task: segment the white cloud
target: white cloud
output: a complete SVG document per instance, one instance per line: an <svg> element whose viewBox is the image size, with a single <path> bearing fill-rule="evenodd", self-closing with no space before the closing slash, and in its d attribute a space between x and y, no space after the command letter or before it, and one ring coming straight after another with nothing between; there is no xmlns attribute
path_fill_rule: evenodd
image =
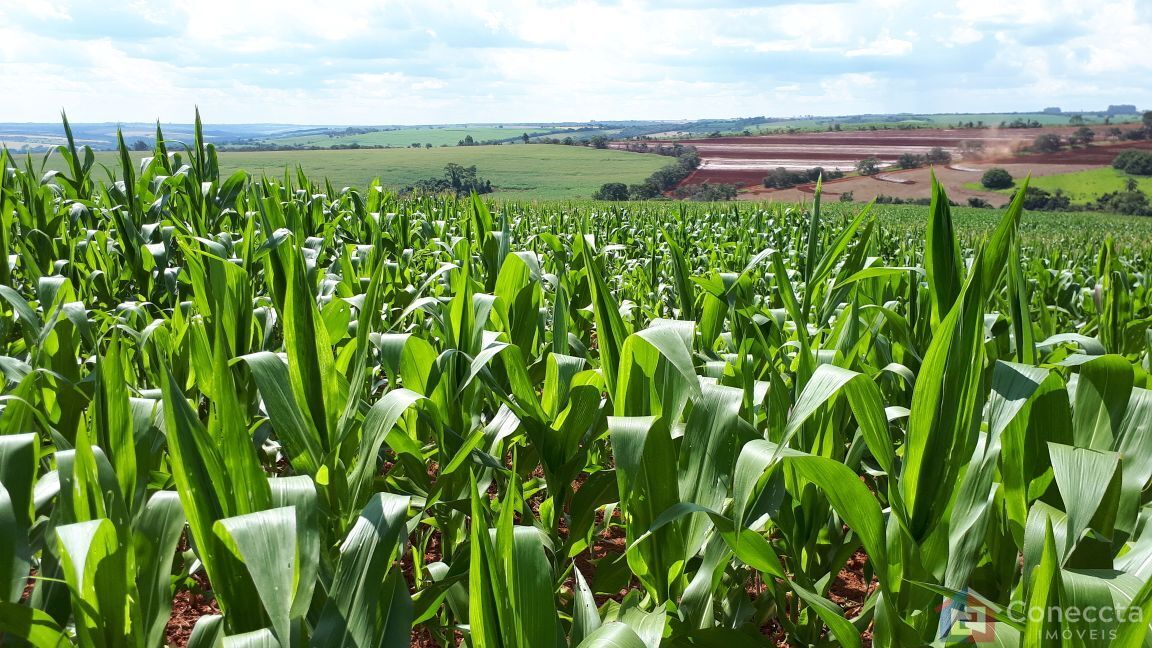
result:
<svg viewBox="0 0 1152 648"><path fill-rule="evenodd" d="M861 47L847 51L845 55L849 57L868 56L884 56L888 57L901 56L911 51L913 47L913 41L894 38L886 34L885 35Z"/></svg>
<svg viewBox="0 0 1152 648"><path fill-rule="evenodd" d="M968 45L979 42L984 39L985 34L970 25L963 25L955 28L942 41L948 46Z"/></svg>
<svg viewBox="0 0 1152 648"><path fill-rule="evenodd" d="M666 118L913 111L1025 110L1051 105L1085 108L1123 102L1152 108L1151 59L1145 55L1152 38L1152 4L1146 0L1101 0L1092 11L1107 20L1084 19L1082 2L1070 0L954 0L925 7L925 0L845 0L829 2L642 0L384 0L200 0L194 4L166 0L29 0L0 3L0 86L9 90L0 109L0 121L52 121L63 106L76 121L186 120L197 103L208 119L220 122L371 123Z"/></svg>

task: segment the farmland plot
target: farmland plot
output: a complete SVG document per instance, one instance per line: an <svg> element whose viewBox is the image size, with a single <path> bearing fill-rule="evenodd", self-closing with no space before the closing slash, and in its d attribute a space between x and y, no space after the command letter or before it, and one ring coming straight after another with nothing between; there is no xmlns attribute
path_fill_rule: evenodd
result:
<svg viewBox="0 0 1152 648"><path fill-rule="evenodd" d="M164 148L139 168L123 150L119 183L95 184L88 152L65 145L62 169L47 178L0 157L0 235L11 262L0 265L0 365L5 377L0 426L0 632L38 646L306 646L603 646L922 645L979 633L1004 645L1145 645L1152 615L1152 512L1145 494L1152 475L1148 239L1088 248L1059 237L1021 243L1021 206L1008 208L986 236L958 236L940 187L921 231L883 224L867 209L841 217L795 207L492 207L476 199L399 199L376 186L338 191L302 176L258 184L242 172L222 177L214 149L198 140L185 151ZM173 633L172 601L205 601L189 638Z"/></svg>

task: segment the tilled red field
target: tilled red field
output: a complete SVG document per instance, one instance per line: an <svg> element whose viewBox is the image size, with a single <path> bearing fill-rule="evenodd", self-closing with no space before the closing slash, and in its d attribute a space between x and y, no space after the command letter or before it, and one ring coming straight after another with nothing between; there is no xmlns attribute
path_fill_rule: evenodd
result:
<svg viewBox="0 0 1152 648"><path fill-rule="evenodd" d="M952 129L834 132L678 140L679 143L695 147L701 155L701 165L683 184L728 183L751 189L759 187L765 175L774 168L803 169L819 166L829 170L851 171L860 160L871 156L890 166L905 152L922 155L934 147L944 148L960 161L962 150L978 145L984 149L979 163L1024 164L1034 167L1033 175L1040 175L1109 165L1119 152L1130 148L1152 149L1152 141L1120 142L1106 140L1106 128L1096 126L1097 143L1085 148L1070 149L1051 154L1023 154L1019 152L1041 134L1054 133L1066 138L1078 129L1071 127L1061 127L1030 129ZM762 188L754 193L767 193Z"/></svg>

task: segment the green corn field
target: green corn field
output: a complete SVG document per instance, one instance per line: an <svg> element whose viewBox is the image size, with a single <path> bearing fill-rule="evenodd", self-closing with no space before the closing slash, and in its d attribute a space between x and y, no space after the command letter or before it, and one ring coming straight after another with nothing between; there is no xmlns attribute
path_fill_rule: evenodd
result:
<svg viewBox="0 0 1152 648"><path fill-rule="evenodd" d="M1002 646L1152 646L1152 393L1149 389L1152 236L1025 230L1018 201L983 228L960 231L938 186L931 207L894 222L867 208L820 213L819 192L811 205L489 204L473 198L399 197L379 187L341 189L290 172L279 178L222 175L212 145L164 141L139 165L121 142L120 166L106 170L70 139L45 161L0 155L0 371L0 645L123 647L192 646L468 646L473 648L835 646L921 646L972 640ZM173 640L174 609L191 630Z"/></svg>

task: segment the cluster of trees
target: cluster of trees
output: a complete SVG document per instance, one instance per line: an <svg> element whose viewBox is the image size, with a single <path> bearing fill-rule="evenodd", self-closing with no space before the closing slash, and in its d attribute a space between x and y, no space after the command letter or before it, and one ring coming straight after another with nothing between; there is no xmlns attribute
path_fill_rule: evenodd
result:
<svg viewBox="0 0 1152 648"><path fill-rule="evenodd" d="M1152 216L1152 206L1148 195L1140 191L1135 179L1129 179L1122 191L1111 192L1098 197L1094 201L1082 204L1073 204L1069 196L1059 189L1051 192L1034 186L1027 187L1023 199L1024 209L1036 211L1101 211L1129 215ZM968 206L989 208L994 207L982 198L970 198ZM1017 196L1014 192L1012 200Z"/></svg>
<svg viewBox="0 0 1152 648"><path fill-rule="evenodd" d="M700 165L700 157L695 148L687 149L678 156L675 162L659 169L649 176L645 183L656 188L658 193L671 190L690 175Z"/></svg>
<svg viewBox="0 0 1152 648"><path fill-rule="evenodd" d="M484 194L493 192L491 181L478 177L477 168L474 164L467 167L456 163L450 163L445 166L443 176L424 179L404 189L401 193L413 193L434 194L451 193L459 197L468 195L474 192L478 194Z"/></svg>
<svg viewBox="0 0 1152 648"><path fill-rule="evenodd" d="M335 150L369 150L403 148L417 148L421 146L432 148L431 144L424 144L414 143L406 147L387 144L362 144L357 142L347 143L338 143L325 146L296 144L278 144L271 142L259 142L255 140L244 140L238 142L220 146L221 150L234 151L261 152L296 151ZM440 147L446 147L446 144L441 144Z"/></svg>
<svg viewBox="0 0 1152 648"><path fill-rule="evenodd" d="M673 190L700 165L700 157L698 151L693 147L682 147L681 153L677 156L676 161L659 169L650 175L644 182L627 186L622 183L605 183L592 197L599 200L647 200L659 197L663 193Z"/></svg>
<svg viewBox="0 0 1152 648"><path fill-rule="evenodd" d="M1028 186L1025 191L1023 202L1024 208L1028 210L1051 211L1068 211L1071 207L1071 199L1059 189L1049 192L1034 186ZM1013 201L1016 195L1013 194Z"/></svg>
<svg viewBox="0 0 1152 648"><path fill-rule="evenodd" d="M897 166L902 169L910 169L922 167L926 165L939 166L944 166L952 163L953 157L950 152L941 147L937 146L930 149L929 152L923 155L919 155L912 153L905 153L900 156L897 161Z"/></svg>
<svg viewBox="0 0 1152 648"><path fill-rule="evenodd" d="M472 146L501 145L505 143L513 143L518 140L525 144L531 143L529 134L525 132L521 136L501 139L479 140L475 140L470 134L458 141L457 146Z"/></svg>
<svg viewBox="0 0 1152 648"><path fill-rule="evenodd" d="M328 136L326 137L332 138L350 136L361 135L379 132L386 130L395 130L393 129L367 128L362 127L348 127L341 130L329 130L324 133Z"/></svg>
<svg viewBox="0 0 1152 648"><path fill-rule="evenodd" d="M1084 210L1104 211L1128 215L1152 216L1152 208L1147 195L1136 188L1132 183L1123 191L1110 192L1099 197L1092 203L1080 205L1073 205L1070 199L1059 189L1054 192L1050 192L1034 187L1027 187L1024 199L1024 208L1031 210L1053 211Z"/></svg>
<svg viewBox="0 0 1152 648"><path fill-rule="evenodd" d="M1033 186L1026 187L1023 202L1024 209L1038 211L1101 211L1129 215L1152 216L1152 207L1148 195L1138 190L1135 180L1130 180L1124 190L1107 193L1088 203L1082 204L1073 204L1069 196L1059 189L1052 192ZM978 208L994 208L995 206L982 198L974 197L968 199L968 206ZM878 198L877 202L887 202Z"/></svg>
<svg viewBox="0 0 1152 648"><path fill-rule="evenodd" d="M1114 137L1118 139L1133 141L1152 139L1152 111L1147 111L1143 113L1141 122L1138 128L1122 131L1117 128L1110 129L1110 134Z"/></svg>
<svg viewBox="0 0 1152 648"><path fill-rule="evenodd" d="M1086 126L1081 126L1065 141L1060 136L1054 133L1047 133L1037 136L1029 148L1032 152L1041 153L1054 153L1063 149L1066 144L1072 147L1089 145L1096 139L1096 132ZM1107 130L1108 136L1114 139L1135 141L1148 139L1152 139L1152 110L1144 113L1139 127L1133 129L1123 130L1118 127L1112 127Z"/></svg>
<svg viewBox="0 0 1152 648"><path fill-rule="evenodd" d="M682 186L675 189L675 196L683 200L712 202L733 200L737 197L738 187L734 184L704 182L700 184Z"/></svg>
<svg viewBox="0 0 1152 648"><path fill-rule="evenodd" d="M828 179L835 179L843 177L843 172L836 170L826 171L821 167L815 167L805 170L791 171L782 167L779 167L772 171L763 179L762 183L765 188L776 189L788 188L798 185L815 182L821 178Z"/></svg>
<svg viewBox="0 0 1152 648"><path fill-rule="evenodd" d="M1030 147L1031 151L1038 153L1054 153L1064 149L1065 141L1056 133L1046 133L1037 136ZM1090 128L1083 126L1067 138L1067 145L1071 147L1082 146L1087 146L1093 142L1097 133Z"/></svg>
<svg viewBox="0 0 1152 648"><path fill-rule="evenodd" d="M669 144L650 144L644 141L637 141L625 144L624 149L628 151L640 153L648 153L673 157L678 157L689 151L696 151L695 147L684 145L679 143Z"/></svg>
<svg viewBox="0 0 1152 648"><path fill-rule="evenodd" d="M1041 128L1043 125L1038 121L1034 119L1030 120L1025 120L1021 118L1017 118L1010 122L1006 121L1001 121L999 127L1002 128Z"/></svg>
<svg viewBox="0 0 1152 648"><path fill-rule="evenodd" d="M1135 181L1131 181L1125 191L1110 192L1097 198L1096 209L1129 215L1152 216L1152 207L1150 207L1148 195L1136 189Z"/></svg>
<svg viewBox="0 0 1152 648"><path fill-rule="evenodd" d="M1112 162L1112 166L1117 169L1133 175L1152 176L1152 152L1139 150L1128 150L1119 154Z"/></svg>
<svg viewBox="0 0 1152 648"><path fill-rule="evenodd" d="M536 142L543 144L591 147L602 149L607 148L609 140L605 135L596 135L589 138L575 138L571 136L567 136L563 138L545 137L536 138Z"/></svg>
<svg viewBox="0 0 1152 648"><path fill-rule="evenodd" d="M913 205L926 206L931 204L931 199L926 197L924 198L903 198L890 196L882 194L876 197L875 202L878 204ZM950 201L951 205L956 206L956 203Z"/></svg>

